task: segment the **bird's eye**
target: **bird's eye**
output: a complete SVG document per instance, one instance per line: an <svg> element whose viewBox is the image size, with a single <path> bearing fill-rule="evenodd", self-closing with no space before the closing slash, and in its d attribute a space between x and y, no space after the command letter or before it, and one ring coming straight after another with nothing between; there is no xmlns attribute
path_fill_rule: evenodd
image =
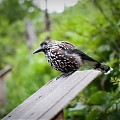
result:
<svg viewBox="0 0 120 120"><path fill-rule="evenodd" d="M45 42L44 45L47 45L47 42Z"/></svg>

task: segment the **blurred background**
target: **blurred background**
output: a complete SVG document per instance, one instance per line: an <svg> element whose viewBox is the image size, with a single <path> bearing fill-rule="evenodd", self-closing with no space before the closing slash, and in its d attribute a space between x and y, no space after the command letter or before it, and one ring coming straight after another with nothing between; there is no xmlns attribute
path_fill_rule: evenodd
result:
<svg viewBox="0 0 120 120"><path fill-rule="evenodd" d="M38 47L41 42L48 37L52 39L67 41L72 43L79 49L97 60L110 66L114 69L109 75L101 75L96 79L86 88L65 108L64 112L66 120L116 120L120 118L120 0L55 0L0 0L0 118L2 118L22 102L46 83L53 78L61 74L52 68L51 68L45 59L44 55L42 53L34 55L32 54L34 50Z"/></svg>

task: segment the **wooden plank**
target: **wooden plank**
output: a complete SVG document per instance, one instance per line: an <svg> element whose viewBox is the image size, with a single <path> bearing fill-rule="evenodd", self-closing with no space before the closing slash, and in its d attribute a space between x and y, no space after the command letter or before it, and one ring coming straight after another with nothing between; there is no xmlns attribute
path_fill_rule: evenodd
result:
<svg viewBox="0 0 120 120"><path fill-rule="evenodd" d="M96 70L88 70L84 71L77 71L70 76L66 78L60 78L57 80L53 79L55 80L51 81L40 89L35 93L27 99L24 102L11 112L5 117L2 119L5 120L12 119L10 120L17 119L36 119L34 120L41 119L51 119L56 115L68 104L70 100L74 99L77 94L82 90L96 77L100 74L101 74L101 72Z"/></svg>
<svg viewBox="0 0 120 120"><path fill-rule="evenodd" d="M21 104L12 111L13 113L14 111L14 119L17 119L24 114L26 114L24 112L30 109L31 109L32 106L36 104L36 103L42 99L56 88L58 84L61 84L59 83L64 82L60 80L60 79L56 81L56 79L52 79L54 80L50 81L46 84L40 89L32 95ZM7 116L9 117L12 115Z"/></svg>
<svg viewBox="0 0 120 120"><path fill-rule="evenodd" d="M12 69L11 65L7 65L6 67L1 70L0 71L0 77L2 77Z"/></svg>

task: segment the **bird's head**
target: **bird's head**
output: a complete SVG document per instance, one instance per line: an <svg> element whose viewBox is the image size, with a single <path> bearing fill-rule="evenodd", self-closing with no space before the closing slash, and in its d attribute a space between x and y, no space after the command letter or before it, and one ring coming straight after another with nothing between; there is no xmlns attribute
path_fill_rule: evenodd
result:
<svg viewBox="0 0 120 120"><path fill-rule="evenodd" d="M45 41L41 43L39 48L34 51L33 54L40 52L44 52L44 53L54 46L55 45L55 41L49 40L45 40Z"/></svg>

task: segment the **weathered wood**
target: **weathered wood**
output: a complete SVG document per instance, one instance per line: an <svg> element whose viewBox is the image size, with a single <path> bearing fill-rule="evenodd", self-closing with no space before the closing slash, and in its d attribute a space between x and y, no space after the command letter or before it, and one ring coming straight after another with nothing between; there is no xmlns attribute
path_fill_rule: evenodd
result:
<svg viewBox="0 0 120 120"><path fill-rule="evenodd" d="M7 93L6 82L3 77L0 77L0 107L5 105L7 96Z"/></svg>
<svg viewBox="0 0 120 120"><path fill-rule="evenodd" d="M6 67L1 70L0 71L0 77L2 77L11 70L12 66L11 68L11 65L7 65Z"/></svg>
<svg viewBox="0 0 120 120"><path fill-rule="evenodd" d="M41 120L45 119L49 120L55 117L69 102L70 101L75 98L76 95L81 91L96 77L100 74L101 74L101 72L96 70L88 70L84 71L77 71L70 76L66 78L60 78L57 80L55 79L49 82L44 86L27 99L21 104L11 112L5 117L4 116L3 120L7 120L12 119L10 120L17 119L15 120L22 119L30 119Z"/></svg>
<svg viewBox="0 0 120 120"><path fill-rule="evenodd" d="M5 77L7 77L8 74L7 73L12 69L11 65L8 65L1 70L0 71L0 106L4 106L6 102L7 94L6 84Z"/></svg>

